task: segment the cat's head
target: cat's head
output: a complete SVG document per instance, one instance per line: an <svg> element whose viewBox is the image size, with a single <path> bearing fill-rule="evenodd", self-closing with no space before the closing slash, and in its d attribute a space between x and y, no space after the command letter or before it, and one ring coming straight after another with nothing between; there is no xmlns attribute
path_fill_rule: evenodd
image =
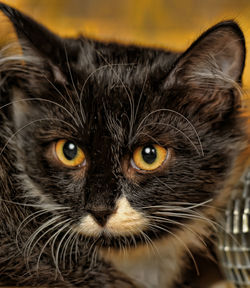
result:
<svg viewBox="0 0 250 288"><path fill-rule="evenodd" d="M198 211L204 211L205 204L213 205L213 200L218 197L235 159L243 144L243 128L240 116L240 87L245 58L245 45L243 33L234 21L222 22L205 32L183 53L173 53L162 50L95 41L81 37L76 39L62 38L54 34L30 18L16 10L1 3L0 9L7 15L14 25L23 50L23 60L18 62L16 58L1 59L4 97L1 101L12 101L10 117L14 131L11 140L18 146L17 161L18 168L22 171L20 178L27 197L31 201L37 200L43 208L51 211L62 222L63 232L70 228L87 237L99 238L103 245L134 244L169 235L199 216Z"/></svg>

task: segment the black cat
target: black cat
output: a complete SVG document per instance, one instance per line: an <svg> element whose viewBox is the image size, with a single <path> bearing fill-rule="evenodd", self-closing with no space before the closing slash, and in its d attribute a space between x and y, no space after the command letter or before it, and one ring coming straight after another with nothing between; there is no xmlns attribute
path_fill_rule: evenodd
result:
<svg viewBox="0 0 250 288"><path fill-rule="evenodd" d="M185 281L184 273L189 265L194 265L193 253L206 251L206 243L212 239L220 209L224 207L232 184L232 171L242 171L235 163L236 158L246 147L245 119L241 116L241 80L245 59L245 46L244 37L238 25L232 21L221 22L204 33L182 54L156 49L101 42L83 37L74 39L61 38L19 11L1 3L0 9L13 23L22 48L22 55L2 46L0 62L1 105L0 172L1 179L0 224L0 285L71 287L185 287L194 287Z"/></svg>

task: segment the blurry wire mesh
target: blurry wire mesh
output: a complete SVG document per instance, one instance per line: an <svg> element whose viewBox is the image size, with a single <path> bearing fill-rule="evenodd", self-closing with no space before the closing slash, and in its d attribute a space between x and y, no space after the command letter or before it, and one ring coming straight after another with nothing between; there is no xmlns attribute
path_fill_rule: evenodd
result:
<svg viewBox="0 0 250 288"><path fill-rule="evenodd" d="M228 205L222 225L225 229L221 230L220 233L219 252L222 266L225 272L227 279L234 283L237 288L245 288L250 287L250 168L232 194L232 198Z"/></svg>

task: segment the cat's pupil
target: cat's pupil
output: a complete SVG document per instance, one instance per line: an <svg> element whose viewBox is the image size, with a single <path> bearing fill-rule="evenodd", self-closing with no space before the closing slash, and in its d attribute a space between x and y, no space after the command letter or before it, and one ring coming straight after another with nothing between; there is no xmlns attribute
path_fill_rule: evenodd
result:
<svg viewBox="0 0 250 288"><path fill-rule="evenodd" d="M157 152L153 145L147 145L149 146L145 146L142 151L142 157L145 162L149 164L151 164L156 160L157 156Z"/></svg>
<svg viewBox="0 0 250 288"><path fill-rule="evenodd" d="M64 156L65 156L67 160L72 160L76 157L77 153L77 146L73 143L69 141L68 141L64 144L63 149Z"/></svg>

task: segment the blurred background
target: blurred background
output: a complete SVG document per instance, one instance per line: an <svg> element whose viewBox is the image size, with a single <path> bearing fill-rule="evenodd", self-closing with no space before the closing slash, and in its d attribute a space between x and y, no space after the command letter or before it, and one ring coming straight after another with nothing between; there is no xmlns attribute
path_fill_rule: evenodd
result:
<svg viewBox="0 0 250 288"><path fill-rule="evenodd" d="M4 2L22 10L41 22L54 31L64 36L70 36L80 34L88 35L95 38L106 40L114 40L122 42L146 45L157 47L161 47L180 51L188 47L197 36L212 25L220 21L228 19L235 19L241 26L246 36L247 48L250 43L250 0L208 0L204 1L198 0L94 0L5 0ZM250 61L247 57L247 63L244 78L245 85L250 88ZM7 20L2 17L1 25L6 25Z"/></svg>

